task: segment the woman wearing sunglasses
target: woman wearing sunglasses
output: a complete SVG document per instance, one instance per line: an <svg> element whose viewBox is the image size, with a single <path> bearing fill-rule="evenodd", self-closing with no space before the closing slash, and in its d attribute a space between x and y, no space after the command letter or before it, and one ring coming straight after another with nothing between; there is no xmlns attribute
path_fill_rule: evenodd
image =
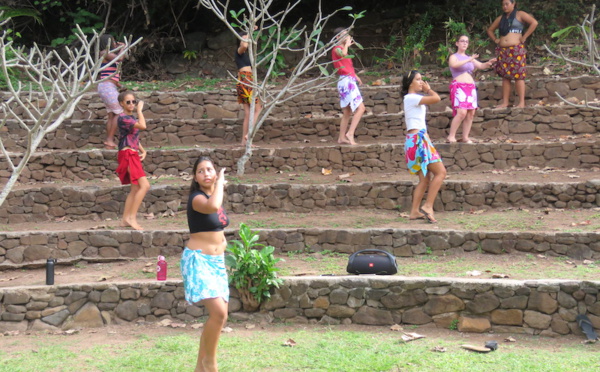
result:
<svg viewBox="0 0 600 372"><path fill-rule="evenodd" d="M118 157L118 167L116 171L123 185L127 184L131 184L131 189L129 194L126 199L124 209L121 225L125 227L131 227L136 230L144 230L137 222L137 212L150 186L141 163L145 158L147 153L141 144L139 138L139 130L146 130L146 122L142 111L145 102L136 100L134 94L130 92L124 92L118 95L119 103L123 109L123 113L118 116L117 123L119 132ZM137 119L134 115L134 109L137 113Z"/></svg>

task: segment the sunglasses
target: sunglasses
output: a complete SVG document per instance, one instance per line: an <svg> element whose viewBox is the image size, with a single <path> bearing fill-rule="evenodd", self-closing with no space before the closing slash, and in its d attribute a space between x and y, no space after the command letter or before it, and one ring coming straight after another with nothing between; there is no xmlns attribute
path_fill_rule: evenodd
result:
<svg viewBox="0 0 600 372"><path fill-rule="evenodd" d="M137 100L128 100L124 102L128 105L131 104L135 104L133 105L137 104Z"/></svg>

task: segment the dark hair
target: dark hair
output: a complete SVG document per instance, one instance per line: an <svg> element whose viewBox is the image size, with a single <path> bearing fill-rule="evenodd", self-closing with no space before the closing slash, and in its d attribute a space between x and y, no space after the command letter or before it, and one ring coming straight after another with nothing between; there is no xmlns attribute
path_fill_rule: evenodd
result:
<svg viewBox="0 0 600 372"><path fill-rule="evenodd" d="M206 156L200 156L196 161L193 166L192 173L192 178L190 188L190 194L200 190L200 186L198 182L195 179L195 175L198 167L201 162L206 161L210 162L213 166L214 168L214 163L210 157Z"/></svg>
<svg viewBox="0 0 600 372"><path fill-rule="evenodd" d="M126 96L129 95L133 95L135 99L135 97L134 93L130 91L123 91L125 92L121 92L118 96L118 102L122 102L124 101Z"/></svg>
<svg viewBox="0 0 600 372"><path fill-rule="evenodd" d="M109 34L102 34L99 39L99 48L101 51L106 49L108 46L109 48L112 46L111 43L112 39L113 41L113 37Z"/></svg>
<svg viewBox="0 0 600 372"><path fill-rule="evenodd" d="M416 70L411 70L403 74L402 83L401 93L404 97L404 95L408 94L408 90L413 81L415 77L419 72Z"/></svg>

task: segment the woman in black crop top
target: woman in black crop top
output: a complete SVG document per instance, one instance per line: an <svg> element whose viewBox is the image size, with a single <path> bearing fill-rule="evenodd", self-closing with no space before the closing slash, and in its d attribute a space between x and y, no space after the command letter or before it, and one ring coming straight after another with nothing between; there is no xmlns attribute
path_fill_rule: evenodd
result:
<svg viewBox="0 0 600 372"><path fill-rule="evenodd" d="M244 111L243 131L241 144L245 145L248 139L249 123L251 107L251 100L255 98L254 125L255 125L262 106L251 86L253 84L254 80L250 58L248 51L248 41L240 41L239 47L237 49L235 55L235 60L238 71L238 82L236 87L238 102L243 105ZM249 36L245 31L241 30L241 39L248 40Z"/></svg>
<svg viewBox="0 0 600 372"><path fill-rule="evenodd" d="M221 331L225 324L228 316L229 286L224 260L224 254L227 244L224 233L224 228L230 223L222 207L224 197L225 175L223 167L217 175L213 161L207 157L200 157L195 163L193 169L193 176L187 208L188 222L190 229L190 238L182 254L181 265L186 301L191 304L201 302L208 312L209 316L206 322L201 336L197 362L195 371L217 371L217 365L216 352Z"/></svg>
<svg viewBox="0 0 600 372"><path fill-rule="evenodd" d="M496 108L504 108L508 107L512 85L511 81L515 79L515 89L519 97L518 103L514 102L516 107L525 107L525 79L527 75L526 67L527 51L525 47L525 42L534 31L538 24L537 20L531 15L521 10L517 10L515 0L501 0L503 15L497 17L487 30L487 34L496 45L496 50L497 62L494 67L497 73L502 79L502 101ZM495 30L499 30L499 37L496 36Z"/></svg>

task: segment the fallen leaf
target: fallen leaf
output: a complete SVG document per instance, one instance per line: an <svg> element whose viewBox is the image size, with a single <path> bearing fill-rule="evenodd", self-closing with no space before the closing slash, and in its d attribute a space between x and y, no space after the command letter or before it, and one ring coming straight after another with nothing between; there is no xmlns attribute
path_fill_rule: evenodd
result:
<svg viewBox="0 0 600 372"><path fill-rule="evenodd" d="M430 350L436 352L440 352L442 353L447 351L445 347L439 346L437 346L435 347L434 348Z"/></svg>
<svg viewBox="0 0 600 372"><path fill-rule="evenodd" d="M508 342L516 342L516 339L515 339L511 336L507 338L503 341Z"/></svg>
<svg viewBox="0 0 600 372"><path fill-rule="evenodd" d="M204 327L204 323L198 323L194 324L190 327L193 329L197 329L202 328Z"/></svg>
<svg viewBox="0 0 600 372"><path fill-rule="evenodd" d="M169 327L174 328L185 328L186 326L186 324L180 323L173 323L169 324Z"/></svg>
<svg viewBox="0 0 600 372"><path fill-rule="evenodd" d="M472 270L474 271L470 271L466 272L467 275L472 276L480 276L481 274L481 272L476 270Z"/></svg>
<svg viewBox="0 0 600 372"><path fill-rule="evenodd" d="M245 327L247 329L253 329L257 326L254 324L246 324Z"/></svg>
<svg viewBox="0 0 600 372"><path fill-rule="evenodd" d="M582 263L585 265L589 265L594 263L595 262L590 260L585 259Z"/></svg>
<svg viewBox="0 0 600 372"><path fill-rule="evenodd" d="M401 337L402 341L407 342L408 342L422 338L426 338L424 337L426 336L415 333L404 333Z"/></svg>
<svg viewBox="0 0 600 372"><path fill-rule="evenodd" d="M542 259L546 259L548 258L544 255L540 254L538 254L537 257Z"/></svg>
<svg viewBox="0 0 600 372"><path fill-rule="evenodd" d="M473 214L477 214L475 215L481 214L485 212L485 210L470 210L470 212L468 213Z"/></svg>
<svg viewBox="0 0 600 372"><path fill-rule="evenodd" d="M383 85L382 81L379 79L373 82L372 83L371 85L374 86L379 86Z"/></svg>
<svg viewBox="0 0 600 372"><path fill-rule="evenodd" d="M576 175L568 175L568 177L573 179L576 178L580 178L580 176Z"/></svg>
<svg viewBox="0 0 600 372"><path fill-rule="evenodd" d="M297 344L293 339L289 339L285 341L282 345L282 346L286 346L293 347L297 345Z"/></svg>
<svg viewBox="0 0 600 372"><path fill-rule="evenodd" d="M107 227L107 225L98 225L90 228L91 230L102 229L106 229Z"/></svg>
<svg viewBox="0 0 600 372"><path fill-rule="evenodd" d="M79 333L79 330L71 329L72 330L68 330L64 331L64 334L67 335L71 335Z"/></svg>
<svg viewBox="0 0 600 372"><path fill-rule="evenodd" d="M224 327L222 330L223 333L230 333L234 330L232 328L228 327Z"/></svg>
<svg viewBox="0 0 600 372"><path fill-rule="evenodd" d="M492 278L508 278L510 277L506 274L494 274L493 273Z"/></svg>
<svg viewBox="0 0 600 372"><path fill-rule="evenodd" d="M403 331L403 327L398 324L395 324L390 327L390 330L395 331Z"/></svg>
<svg viewBox="0 0 600 372"><path fill-rule="evenodd" d="M332 173L332 169L321 168L323 169L321 171L323 175L331 175Z"/></svg>
<svg viewBox="0 0 600 372"><path fill-rule="evenodd" d="M100 277L99 277L98 281L107 281L109 279L113 278L113 276L102 276Z"/></svg>
<svg viewBox="0 0 600 372"><path fill-rule="evenodd" d="M534 137L534 140L542 140L542 138L538 136Z"/></svg>

